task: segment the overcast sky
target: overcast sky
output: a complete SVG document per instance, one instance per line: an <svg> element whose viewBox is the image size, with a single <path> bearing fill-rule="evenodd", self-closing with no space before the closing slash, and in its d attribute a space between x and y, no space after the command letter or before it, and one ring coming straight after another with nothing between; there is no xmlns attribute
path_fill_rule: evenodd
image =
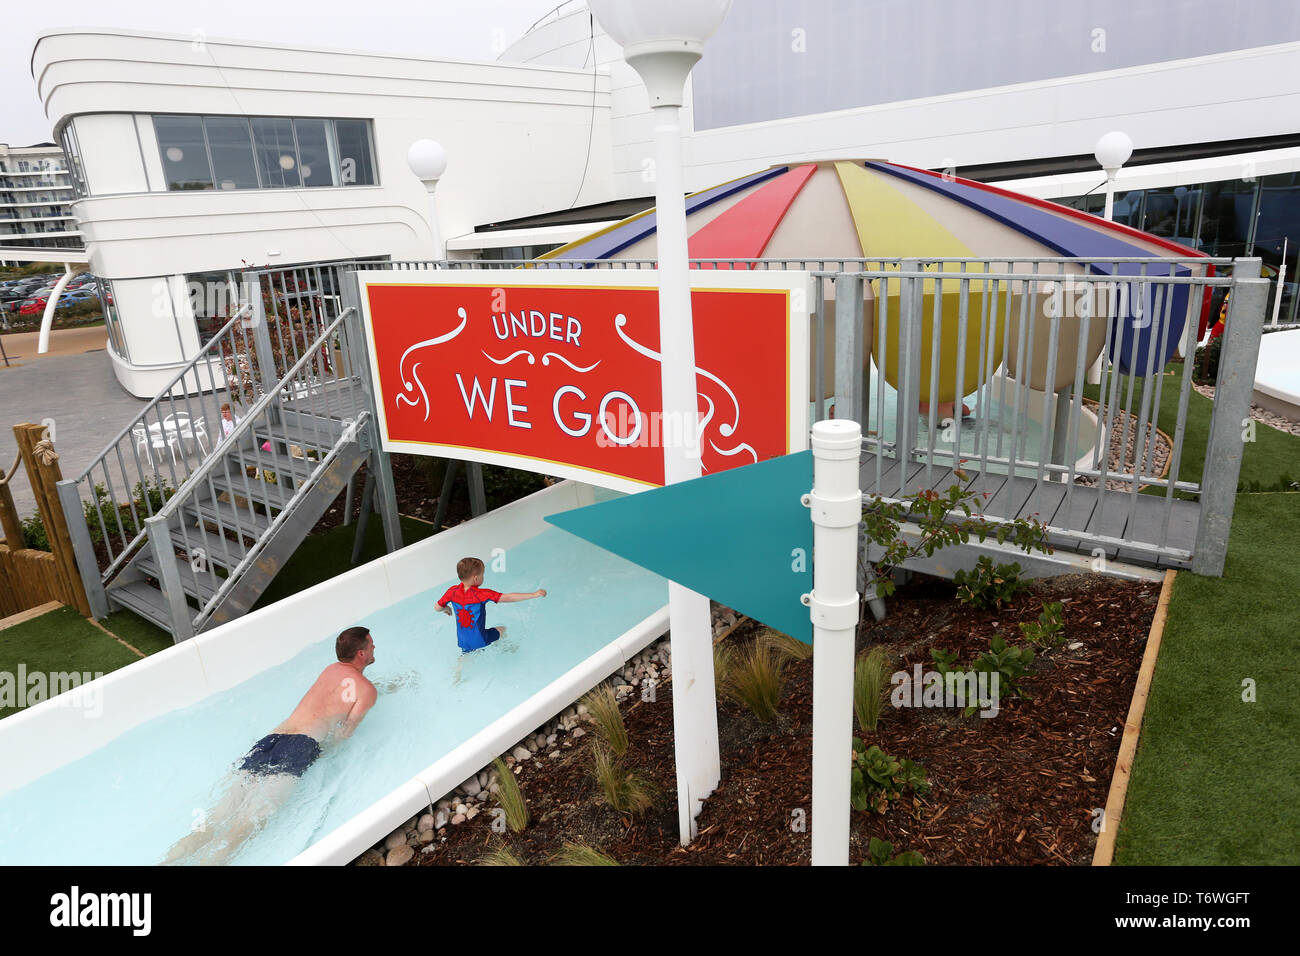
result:
<svg viewBox="0 0 1300 956"><path fill-rule="evenodd" d="M43 3L23 0L7 6L0 38L0 142L23 145L52 140L51 125L43 113L30 71L31 52L36 38L46 32L86 27L102 27L193 36L200 30L208 39L235 38L297 46L336 48L473 60L494 60L502 47L516 40L530 25L556 7L560 0L248 0L59 0Z"/></svg>

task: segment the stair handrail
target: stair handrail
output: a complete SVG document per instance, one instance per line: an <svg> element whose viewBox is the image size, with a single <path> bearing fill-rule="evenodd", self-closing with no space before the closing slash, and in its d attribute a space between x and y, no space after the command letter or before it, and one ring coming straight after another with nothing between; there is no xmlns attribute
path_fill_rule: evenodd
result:
<svg viewBox="0 0 1300 956"><path fill-rule="evenodd" d="M292 513L299 501L312 491L319 478L330 466L338 456L343 447L355 441L360 429L367 424L370 412L363 410L349 424L327 454L319 462L307 479L297 485L291 497L284 505L268 527L247 550L244 556L235 567L231 568L220 586L202 606L192 620L194 633L200 631L218 605L237 584L245 571L257 558L266 545Z"/></svg>
<svg viewBox="0 0 1300 956"><path fill-rule="evenodd" d="M149 412L157 407L165 397L169 397L174 388L182 379L196 368L200 361L209 362L213 357L206 354L221 343L226 333L252 309L251 304L245 304L239 308L227 322L181 369L141 410L133 419L129 421L81 473L72 480L77 483L88 477L94 468L102 462L131 431L135 427L147 418Z"/></svg>
<svg viewBox="0 0 1300 956"><path fill-rule="evenodd" d="M260 416L269 406L278 401L282 390L288 386L300 370L310 362L319 360L318 350L356 309L350 306L341 312L321 333L312 343L304 348L302 355L278 381L251 407L223 440L189 477L183 486L167 499L153 517L167 519L175 515L181 506L181 502L214 470L219 462L224 462L233 451L238 449L240 440L252 431Z"/></svg>

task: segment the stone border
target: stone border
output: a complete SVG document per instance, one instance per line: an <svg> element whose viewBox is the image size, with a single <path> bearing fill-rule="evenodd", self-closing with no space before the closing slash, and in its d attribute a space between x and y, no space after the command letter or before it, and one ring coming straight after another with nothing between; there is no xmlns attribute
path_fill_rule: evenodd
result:
<svg viewBox="0 0 1300 956"><path fill-rule="evenodd" d="M1133 763L1139 740L1142 721L1161 644L1174 582L1177 572L1171 569L1166 574L1150 629L1146 647L1131 702L1102 820L1102 825L1092 861L1093 866L1112 866L1117 834L1120 825Z"/></svg>

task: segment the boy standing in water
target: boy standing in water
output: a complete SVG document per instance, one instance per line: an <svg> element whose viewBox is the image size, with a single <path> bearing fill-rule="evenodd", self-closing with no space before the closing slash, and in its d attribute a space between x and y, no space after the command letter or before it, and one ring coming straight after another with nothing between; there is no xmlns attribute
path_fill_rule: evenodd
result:
<svg viewBox="0 0 1300 956"><path fill-rule="evenodd" d="M542 589L529 593L503 593L482 587L485 567L479 558L467 557L460 560L457 565L459 584L449 589L437 603L438 611L455 616L458 645L463 652L484 648L505 635L502 627L487 629L485 623L486 602L512 603L546 596L546 591Z"/></svg>

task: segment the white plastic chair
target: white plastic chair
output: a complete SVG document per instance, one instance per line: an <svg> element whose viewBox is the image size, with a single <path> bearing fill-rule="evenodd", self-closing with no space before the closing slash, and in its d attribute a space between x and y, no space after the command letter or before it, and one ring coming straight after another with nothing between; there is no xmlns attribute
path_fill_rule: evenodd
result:
<svg viewBox="0 0 1300 956"><path fill-rule="evenodd" d="M205 455L211 453L205 443L207 436L204 420L200 419L196 424L187 416L179 414L168 415L164 422L164 427L167 433L169 441L190 441L192 447L196 442L203 450Z"/></svg>
<svg viewBox="0 0 1300 956"><path fill-rule="evenodd" d="M142 425L137 425L132 428L132 433L137 443L137 447L142 449L151 468L155 466L150 449L160 450L169 449L172 455L173 463L177 463L174 445L175 439L164 437L162 426L156 422L146 428Z"/></svg>

